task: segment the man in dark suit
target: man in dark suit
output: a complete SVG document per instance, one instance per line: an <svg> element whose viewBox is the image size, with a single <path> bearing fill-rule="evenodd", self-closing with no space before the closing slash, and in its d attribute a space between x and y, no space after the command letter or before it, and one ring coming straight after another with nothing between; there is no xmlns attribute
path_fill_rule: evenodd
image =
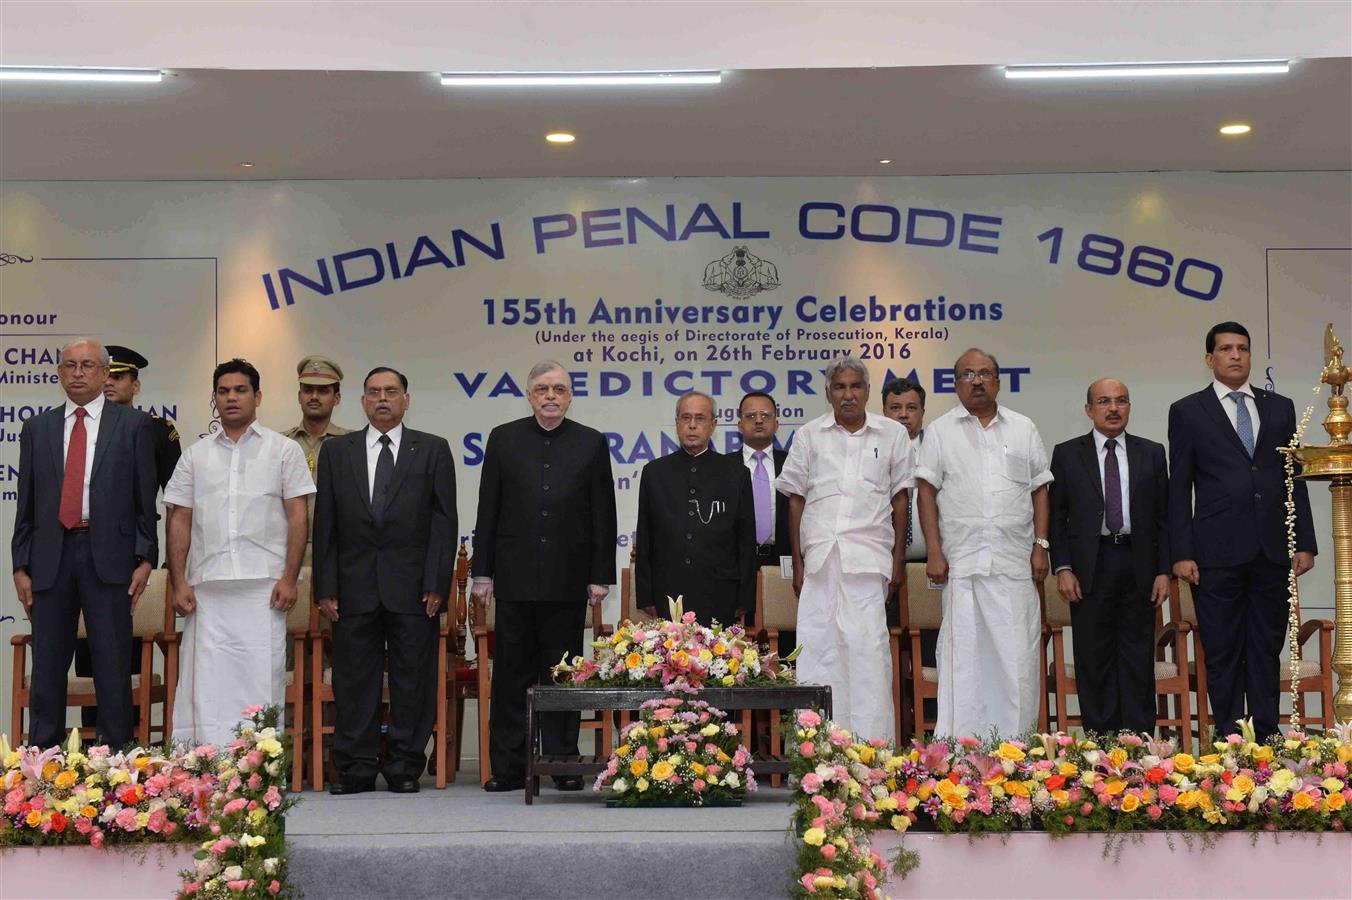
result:
<svg viewBox="0 0 1352 900"><path fill-rule="evenodd" d="M778 429L777 406L772 396L763 392L749 392L739 402L737 427L742 439L741 458L752 479L755 517L756 561L758 566L779 566L781 558L792 556L788 533L788 498L774 490L774 481L783 467L787 452L774 446L774 439Z"/></svg>
<svg viewBox="0 0 1352 900"><path fill-rule="evenodd" d="M697 391L684 394L677 403L676 428L682 449L645 465L640 486L636 535L636 605L652 614L667 615L667 598L683 597L683 611L694 612L699 623L708 625L714 620L727 626L755 607L756 524L750 475L738 457L720 455L709 447L718 414L712 397Z"/></svg>
<svg viewBox="0 0 1352 900"><path fill-rule="evenodd" d="M369 791L379 770L393 793L416 793L435 716L438 614L451 589L456 548L457 518L454 466L446 439L401 425L410 403L407 377L392 369L380 366L367 374L361 399L369 427L324 441L320 451L313 537L314 592L321 609L333 623L333 684L337 709L332 757L340 773L329 793L345 794ZM388 651L390 714L385 759L378 759L382 678Z"/></svg>
<svg viewBox="0 0 1352 900"><path fill-rule="evenodd" d="M535 365L527 377L527 397L534 415L493 428L487 443L482 469L472 570L474 602L481 607L498 599L491 708L491 777L484 786L490 793L522 789L527 751L526 692L531 685L550 682L550 670L564 654L580 655L587 604L601 604L614 581L617 524L609 451L602 433L565 418L572 398L570 377L558 362L546 361ZM543 753L550 755L575 755L581 718L576 712L542 715L540 726ZM581 790L581 778L558 776L555 781L560 790Z"/></svg>
<svg viewBox="0 0 1352 900"><path fill-rule="evenodd" d="M29 419L21 431L19 478L12 550L15 590L32 623L33 645L30 745L49 746L60 743L65 727L67 675L74 651L78 618L84 614L99 710L97 729L99 739L115 747L128 743L133 737L133 712L130 679L131 613L157 560L155 439L152 420L142 412L107 401L102 393L109 366L108 352L96 342L82 338L64 347L57 373L68 402Z"/></svg>
<svg viewBox="0 0 1352 900"><path fill-rule="evenodd" d="M1059 594L1070 605L1074 632L1074 665L1084 729L1106 735L1123 731L1153 733L1155 725L1153 654L1154 611L1169 595L1168 480L1164 446L1126 432L1131 401L1126 384L1108 377L1095 381L1087 391L1085 413L1095 425L1090 433L1056 445L1052 457L1050 551Z"/></svg>
<svg viewBox="0 0 1352 900"><path fill-rule="evenodd" d="M1260 741L1278 732L1279 659L1288 620L1288 571L1299 576L1313 567L1316 543L1305 482L1295 481L1295 553L1287 553L1284 459L1276 448L1289 444L1297 426L1292 400L1248 385L1251 357L1249 333L1239 322L1225 322L1212 327L1205 340L1206 363L1216 376L1209 386L1172 404L1169 413L1170 468L1169 517L1173 573L1193 584L1198 623L1207 663L1207 684L1217 731L1234 734L1246 707Z"/></svg>

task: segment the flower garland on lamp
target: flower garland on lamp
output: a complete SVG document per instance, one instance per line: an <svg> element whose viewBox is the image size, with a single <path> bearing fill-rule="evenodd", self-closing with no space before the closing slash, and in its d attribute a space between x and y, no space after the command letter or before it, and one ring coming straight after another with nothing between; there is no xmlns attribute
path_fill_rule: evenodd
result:
<svg viewBox="0 0 1352 900"><path fill-rule="evenodd" d="M1289 649L1288 672L1290 683L1291 717L1291 727L1297 730L1301 728L1299 676L1301 653L1299 641L1300 617L1298 580L1293 568L1288 566L1288 645ZM1306 407L1289 445L1278 449L1284 455L1285 483L1285 521L1288 559L1293 560L1296 552L1296 508L1294 498L1295 466L1294 451L1299 447L1315 408L1316 403L1312 402ZM1322 388L1322 381L1314 386L1313 393L1317 400Z"/></svg>

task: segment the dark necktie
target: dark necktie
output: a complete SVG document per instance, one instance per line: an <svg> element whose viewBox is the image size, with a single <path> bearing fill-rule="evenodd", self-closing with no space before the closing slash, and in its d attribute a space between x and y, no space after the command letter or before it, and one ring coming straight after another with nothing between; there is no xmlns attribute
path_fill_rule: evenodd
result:
<svg viewBox="0 0 1352 900"><path fill-rule="evenodd" d="M1109 438L1105 443L1106 454L1104 464L1105 526L1110 534L1119 534L1123 527L1123 515L1119 466L1116 454L1117 441Z"/></svg>
<svg viewBox="0 0 1352 900"><path fill-rule="evenodd" d="M388 491L394 468L394 459L391 447L391 438L386 434L382 434L378 441L382 445L376 464L371 502L373 515L378 521L383 518Z"/></svg>
<svg viewBox="0 0 1352 900"><path fill-rule="evenodd" d="M1240 391L1229 392L1228 397L1236 403L1236 427L1237 433L1249 457L1253 457L1255 450L1255 440L1252 419L1246 403L1246 395Z"/></svg>
<svg viewBox="0 0 1352 900"><path fill-rule="evenodd" d="M82 407L76 407L75 418L68 445L59 506L59 522L67 529L74 528L82 519L83 496L87 449L87 432L84 420L88 411Z"/></svg>

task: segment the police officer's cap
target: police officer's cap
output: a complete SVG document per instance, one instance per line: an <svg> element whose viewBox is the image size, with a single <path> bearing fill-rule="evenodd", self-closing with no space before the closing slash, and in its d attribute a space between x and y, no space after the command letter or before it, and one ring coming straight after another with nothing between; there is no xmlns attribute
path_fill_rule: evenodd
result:
<svg viewBox="0 0 1352 900"><path fill-rule="evenodd" d="M298 380L300 384L325 385L331 385L340 383L344 375L339 365L326 357L318 355L311 355L302 359L297 365Z"/></svg>
<svg viewBox="0 0 1352 900"><path fill-rule="evenodd" d="M144 356L126 347L114 345L104 345L109 355L109 374L117 374L125 372L130 372L134 375L138 374L140 369L148 368L149 362Z"/></svg>

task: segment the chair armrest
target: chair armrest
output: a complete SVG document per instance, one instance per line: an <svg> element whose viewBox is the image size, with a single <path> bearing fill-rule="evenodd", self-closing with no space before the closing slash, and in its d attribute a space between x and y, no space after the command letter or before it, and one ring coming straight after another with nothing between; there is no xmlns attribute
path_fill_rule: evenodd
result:
<svg viewBox="0 0 1352 900"><path fill-rule="evenodd" d="M1155 645L1157 649L1161 649L1166 648L1176 640L1183 632L1179 627L1179 623L1174 622L1170 622L1165 624L1156 636Z"/></svg>
<svg viewBox="0 0 1352 900"><path fill-rule="evenodd" d="M1298 632L1298 643L1303 646L1312 636L1323 630L1331 632L1334 630L1334 622L1327 620L1323 620L1315 619L1304 622Z"/></svg>
<svg viewBox="0 0 1352 900"><path fill-rule="evenodd" d="M10 640L12 646L18 647L31 643L32 638L31 633L14 634Z"/></svg>

